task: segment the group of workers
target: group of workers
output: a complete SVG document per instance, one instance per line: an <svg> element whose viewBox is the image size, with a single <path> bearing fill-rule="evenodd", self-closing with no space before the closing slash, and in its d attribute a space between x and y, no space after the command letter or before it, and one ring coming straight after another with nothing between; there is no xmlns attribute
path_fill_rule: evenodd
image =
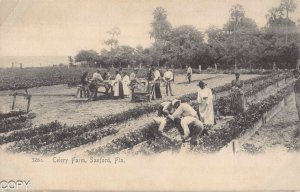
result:
<svg viewBox="0 0 300 192"><path fill-rule="evenodd" d="M153 65L149 71L147 77L148 82L152 82L153 84L153 98L160 99L162 98L161 90L160 89L161 83L162 81L165 85L166 95L169 96L169 95L174 96L172 90L172 88L171 83L174 82L174 74L167 65L166 70L163 74L162 74L157 67Z"/></svg>
<svg viewBox="0 0 300 192"><path fill-rule="evenodd" d="M208 87L206 83L200 80L198 84L198 93L197 98L198 106L196 110L187 103L183 103L179 100L175 99L172 101L168 101L162 102L158 113L158 117L155 117L154 120L158 125L157 133L171 139L164 133L164 129L167 123L173 121L182 128L180 129L181 135L183 141L190 141L192 145L195 145L200 135L208 134L208 130L215 124L215 119L213 105L213 97L212 90ZM120 98L129 97L130 91L130 84L135 83L140 84L137 75L138 69L136 69L128 76L126 72L122 72L122 68L116 71L115 79L111 80L111 76L108 69L102 77L99 69L94 73L92 79L88 81L88 72L85 72L81 78L82 85L87 86L89 91L91 92L89 98L93 99L97 93L97 89L101 86L105 88L106 95L110 90L113 91L114 98ZM161 82L165 83L166 95L173 95L171 83L174 82L174 75L168 66L163 74L162 74L156 66L151 66L147 75L147 81L152 82L152 86L148 88L153 90L153 97L157 99L162 98L160 87L161 87ZM235 78L232 82L232 88L231 90L232 94L231 109L236 113L244 112L245 108L243 89L244 83L239 79L240 74L236 73ZM188 83L191 83L192 71L191 67L187 66L187 77Z"/></svg>
<svg viewBox="0 0 300 192"><path fill-rule="evenodd" d="M176 99L172 101L168 101L161 103L157 117L154 117L154 121L158 124L158 128L156 131L157 135L163 136L171 140L172 140L164 131L167 124L173 121L176 125L180 125L179 131L183 142L189 141L192 147L193 146L197 145L197 140L201 135L208 134L208 130L212 128L215 123L215 118L213 104L213 97L212 90L208 87L206 83L200 80L198 84L199 85L197 99L198 104L197 111L191 106L187 103L181 103L181 101ZM245 108L243 87L244 85L243 81L240 80L240 74L236 72L235 76L236 78L231 82L232 86L231 93L232 98L231 101L231 110L236 114L244 112Z"/></svg>
<svg viewBox="0 0 300 192"><path fill-rule="evenodd" d="M88 79L89 72L84 72L84 73L81 77L81 85L83 86L85 94L89 99L90 100L94 100L97 96L98 88L100 87L104 87L105 89L105 95L108 95L109 92L113 92L113 95L115 99L122 99L126 97L129 97L130 91L129 85L131 81L135 81L138 69L136 69L128 76L127 72L122 72L122 69L120 69L115 71L115 77L113 80L108 69L104 74L102 78L101 72L102 71L98 70L93 74L92 79Z"/></svg>
<svg viewBox="0 0 300 192"><path fill-rule="evenodd" d="M174 74L172 70L171 70L169 66L166 66L165 72L163 73L155 66L153 65L150 69L148 75L148 82L153 82L154 84L153 89L154 94L154 98L158 98L158 99L162 98L161 89L160 91L161 82L165 83L164 84L165 89L167 97L168 96L174 96L172 89L172 85L170 84L174 83ZM189 84L190 82L191 84L192 74L192 69L190 65L187 65L187 71L186 76Z"/></svg>
<svg viewBox="0 0 300 192"><path fill-rule="evenodd" d="M108 95L109 91L113 92L114 99L122 99L130 96L130 92L133 93L134 91L131 86L131 83L138 84L140 83L137 77L138 68L135 68L133 72L128 76L127 72L122 72L122 68L115 71L115 76L113 80L109 72L109 69L104 73L103 78L99 69L93 74L92 79L88 79L89 73L85 71L81 78L81 84L83 87L85 95L90 99L88 100L94 100L97 96L97 91L99 87L105 87L105 95ZM172 88L172 83L174 83L174 74L172 70L167 66L163 74L156 66L153 65L149 68L147 76L148 86L148 91L152 93L152 99L161 99L162 95L160 87L163 82L165 89L167 96L174 96ZM187 68L187 77L188 83L191 83L192 73L192 69L189 65Z"/></svg>
<svg viewBox="0 0 300 192"><path fill-rule="evenodd" d="M168 123L173 122L178 126L180 126L179 131L183 142L189 141L192 147L193 146L197 145L197 139L206 133L208 136L208 131L216 123L213 106L213 97L212 90L208 88L206 83L200 80L198 84L198 93L197 98L198 106L196 110L187 103L184 103L177 99L170 101L162 102L158 111L158 116L153 119L158 125L157 134L172 140L164 131L165 128ZM102 79L99 69L94 73L92 79L88 81L88 72L85 72L81 78L82 85L87 86L90 93L91 91L90 98L94 98L97 92L96 89L101 86L106 89L106 94L110 90L114 92L114 98L121 98L128 97L130 93L130 89L129 87L130 83L139 83L137 76L138 69L136 69L128 76L126 72L122 73L122 69L118 69L114 80L111 80L111 76L108 70L104 74ZM156 66L151 66L147 75L148 82L152 82L152 88L154 92L153 97L158 99L162 98L160 87L162 81L165 85L166 95L173 95L171 83L174 82L174 74L168 66L163 74L162 74ZM240 79L240 74L235 72L235 78L231 83L232 87L231 92L231 111L235 114L243 113L245 111L244 84ZM300 78L299 71L294 71L296 81L295 86L295 96L299 120L300 118ZM192 73L192 68L188 65L186 74L188 83L191 83Z"/></svg>
<svg viewBox="0 0 300 192"><path fill-rule="evenodd" d="M183 142L190 141L191 146L195 146L197 144L197 140L201 135L208 134L207 129L213 126L215 122L213 107L213 97L211 89L207 87L203 81L199 81L198 86L199 86L197 99L198 103L198 112L191 106L187 103L182 103L179 99L175 99L171 101L162 102L157 117L154 117L154 120L158 125L157 133L171 140L171 138L166 134L164 132L165 127L169 122L174 121L176 125L180 125L181 129L179 129Z"/></svg>

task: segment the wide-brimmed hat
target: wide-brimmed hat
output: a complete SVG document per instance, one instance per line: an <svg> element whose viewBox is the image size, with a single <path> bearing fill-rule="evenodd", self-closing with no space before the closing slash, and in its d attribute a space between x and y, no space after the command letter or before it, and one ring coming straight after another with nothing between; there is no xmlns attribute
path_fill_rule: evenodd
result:
<svg viewBox="0 0 300 192"><path fill-rule="evenodd" d="M139 68L134 68L134 71L137 71L138 69Z"/></svg>
<svg viewBox="0 0 300 192"><path fill-rule="evenodd" d="M198 83L198 86L203 85L207 85L204 81L200 80Z"/></svg>
<svg viewBox="0 0 300 192"><path fill-rule="evenodd" d="M181 100L175 99L172 101L172 106L173 106L178 102L182 103L181 102Z"/></svg>

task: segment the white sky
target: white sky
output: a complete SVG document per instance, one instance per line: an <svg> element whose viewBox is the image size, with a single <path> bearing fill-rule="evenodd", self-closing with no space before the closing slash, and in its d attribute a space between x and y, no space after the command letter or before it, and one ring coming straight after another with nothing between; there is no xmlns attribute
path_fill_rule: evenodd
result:
<svg viewBox="0 0 300 192"><path fill-rule="evenodd" d="M221 27L227 20L229 16L229 9L233 4L240 3L245 8L246 16L255 20L260 27L265 25L266 21L265 15L270 8L279 5L280 0L0 0L0 56L57 56L74 55L81 49L92 49L99 51L106 46L102 43L108 36L107 31L114 27L119 27L121 31L120 39L120 44L134 46L140 44L145 47L149 46L152 41L149 36L150 24L153 19L152 12L158 6L164 7L167 11L169 20L173 26L177 26L185 24L196 26L199 30L203 31L211 25L215 25ZM297 0L298 8L291 16L294 21L300 18L300 2Z"/></svg>

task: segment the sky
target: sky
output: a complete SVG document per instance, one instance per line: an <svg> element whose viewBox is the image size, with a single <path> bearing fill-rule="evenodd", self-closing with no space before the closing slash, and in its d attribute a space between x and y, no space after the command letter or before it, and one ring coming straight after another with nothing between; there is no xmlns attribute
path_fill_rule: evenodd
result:
<svg viewBox="0 0 300 192"><path fill-rule="evenodd" d="M156 7L161 6L166 9L168 15L168 19L174 27L182 25L193 25L203 32L211 25L221 27L228 20L230 7L237 3L241 4L245 10L246 16L254 19L259 27L265 26L266 22L265 16L270 8L279 5L280 0L0 0L0 56L58 56L75 55L80 49L93 49L99 52L103 48L105 48L104 40L109 37L107 32L114 27L119 27L121 31L119 41L121 45L125 45L136 46L140 44L144 47L150 46L153 41L149 35L150 27L153 17L152 12ZM298 8L290 17L295 21L300 18L300 0L296 0L298 4Z"/></svg>

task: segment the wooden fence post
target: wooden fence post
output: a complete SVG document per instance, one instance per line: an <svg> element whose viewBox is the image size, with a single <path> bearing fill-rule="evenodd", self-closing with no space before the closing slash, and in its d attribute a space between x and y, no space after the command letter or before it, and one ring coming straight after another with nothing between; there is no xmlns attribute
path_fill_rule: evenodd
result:
<svg viewBox="0 0 300 192"><path fill-rule="evenodd" d="M27 107L27 114L29 111L31 99L31 96L28 96L27 99L28 100Z"/></svg>
<svg viewBox="0 0 300 192"><path fill-rule="evenodd" d="M234 156L235 154L235 150L236 152L235 147L235 141L232 142L233 152Z"/></svg>
<svg viewBox="0 0 300 192"><path fill-rule="evenodd" d="M262 124L265 125L266 123L266 115L264 113L262 119Z"/></svg>
<svg viewBox="0 0 300 192"><path fill-rule="evenodd" d="M14 95L12 107L12 111L14 109L16 100L16 95Z"/></svg>

